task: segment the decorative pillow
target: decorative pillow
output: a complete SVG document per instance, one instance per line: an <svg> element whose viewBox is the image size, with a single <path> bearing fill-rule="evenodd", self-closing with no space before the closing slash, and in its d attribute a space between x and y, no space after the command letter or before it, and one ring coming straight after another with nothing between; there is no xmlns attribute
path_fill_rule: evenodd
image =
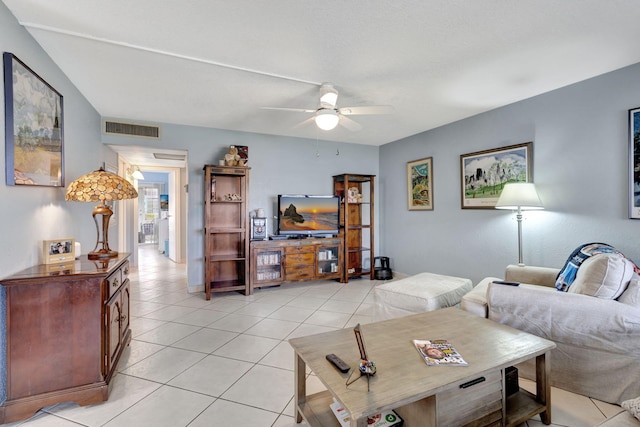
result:
<svg viewBox="0 0 640 427"><path fill-rule="evenodd" d="M618 297L618 301L625 304L640 308L640 277L636 273L632 278L629 284L624 292Z"/></svg>
<svg viewBox="0 0 640 427"><path fill-rule="evenodd" d="M598 254L590 257L584 260L577 272L576 277L568 292L573 293L583 294L605 299L614 299L620 296L625 290L634 273L633 263L622 256L618 254Z"/></svg>
<svg viewBox="0 0 640 427"><path fill-rule="evenodd" d="M581 245L572 252L557 276L555 286L559 291L566 292L572 284L576 277L577 272L583 262L590 257L597 254L606 253L620 253L615 248L605 243L599 243L595 242Z"/></svg>
<svg viewBox="0 0 640 427"><path fill-rule="evenodd" d="M623 408L632 414L636 419L640 420L640 397L637 398L628 400L622 402L621 404L622 408Z"/></svg>

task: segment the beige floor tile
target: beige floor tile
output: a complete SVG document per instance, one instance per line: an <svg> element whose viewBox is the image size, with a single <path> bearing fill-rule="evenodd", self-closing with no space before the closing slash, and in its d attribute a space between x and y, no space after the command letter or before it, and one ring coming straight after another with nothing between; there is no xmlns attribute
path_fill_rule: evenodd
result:
<svg viewBox="0 0 640 427"><path fill-rule="evenodd" d="M224 399L275 412L281 413L293 396L293 386L294 375L291 371L260 365L256 365L241 378L228 390L220 397Z"/></svg>
<svg viewBox="0 0 640 427"><path fill-rule="evenodd" d="M204 410L214 402L215 398L168 386L162 387L103 426L108 427L137 426L171 427L185 426L200 415Z"/></svg>

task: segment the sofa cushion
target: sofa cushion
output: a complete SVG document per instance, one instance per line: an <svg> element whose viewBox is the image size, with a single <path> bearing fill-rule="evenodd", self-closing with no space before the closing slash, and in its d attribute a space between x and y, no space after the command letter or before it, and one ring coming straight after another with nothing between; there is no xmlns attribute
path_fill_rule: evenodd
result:
<svg viewBox="0 0 640 427"><path fill-rule="evenodd" d="M618 297L618 301L625 304L640 308L640 277L635 273L625 291Z"/></svg>
<svg viewBox="0 0 640 427"><path fill-rule="evenodd" d="M581 267L582 263L590 257L598 254L609 253L614 253L618 254L621 253L608 244L602 243L588 243L578 247L571 253L557 277L555 285L558 290L565 292L570 288L577 276L578 269Z"/></svg>
<svg viewBox="0 0 640 427"><path fill-rule="evenodd" d="M640 420L640 397L637 398L628 400L622 402L621 404L622 408L623 408L632 414L636 419Z"/></svg>
<svg viewBox="0 0 640 427"><path fill-rule="evenodd" d="M633 263L622 256L617 254L598 254L585 259L577 272L575 280L569 288L567 292L574 293L583 294L605 299L614 299L619 297L625 290L634 272Z"/></svg>

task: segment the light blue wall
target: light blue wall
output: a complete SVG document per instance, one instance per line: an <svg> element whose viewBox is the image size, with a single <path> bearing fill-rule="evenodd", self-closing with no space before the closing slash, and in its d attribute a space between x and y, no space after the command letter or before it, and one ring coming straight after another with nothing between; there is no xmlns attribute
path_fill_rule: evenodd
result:
<svg viewBox="0 0 640 427"><path fill-rule="evenodd" d="M460 155L530 141L534 142L534 180L546 210L526 213L523 225L524 263L531 265L561 267L572 250L582 243L601 241L611 244L640 263L640 221L628 219L628 110L640 106L640 63L614 72L382 146L380 151L382 250L391 257L392 269L410 274L425 271L471 278L475 283L486 275L502 276L506 264L517 263L517 225L509 211L461 209ZM434 211L407 211L405 162L433 156Z"/></svg>
<svg viewBox="0 0 640 427"><path fill-rule="evenodd" d="M93 204L64 202L65 188L17 186L7 186L5 180L5 143L4 102L0 102L0 115L2 122L0 129L0 175L2 179L0 183L0 233L3 248L0 254L0 277L5 277L23 269L42 262L42 240L73 237L81 243L85 252L93 248L96 240L95 225L91 215ZM27 32L20 25L0 1L0 47L3 52L11 52L63 95L64 111L64 140L65 182L69 182L81 175L96 169L105 161L114 161L115 153L100 144L100 118L98 114L61 71L41 49ZM6 399L6 324L5 289L0 287L0 403ZM117 235L115 231L113 242L117 245Z"/></svg>
<svg viewBox="0 0 640 427"><path fill-rule="evenodd" d="M0 277L4 277L23 269L42 262L42 240L73 237L81 243L84 252L93 249L96 239L95 225L91 215L93 205L89 203L65 202L65 188L17 186L7 186L5 180L5 150L4 101L0 105L2 121L0 128L0 174L3 178L0 183L0 232L5 250L0 257ZM20 26L4 4L0 2L0 47L3 52L11 52L63 95L64 111L64 140L65 184L81 175L97 169L105 161L113 162L115 154L100 143L100 116L71 83L65 75L42 50L24 28ZM112 243L117 247L117 232L113 231Z"/></svg>
<svg viewBox="0 0 640 427"><path fill-rule="evenodd" d="M188 150L188 164L187 169L189 192L185 195L188 205L187 230L187 266L189 287L191 291L202 288L204 283L203 256L203 168L205 164L216 164L228 151L229 145L243 145L249 147L250 184L249 209L264 208L268 217L272 218L277 208L277 194L332 194L333 184L332 176L343 173L378 174L378 147L283 137L168 124L161 124L161 140L154 140L108 135L102 137L104 144L150 146Z"/></svg>

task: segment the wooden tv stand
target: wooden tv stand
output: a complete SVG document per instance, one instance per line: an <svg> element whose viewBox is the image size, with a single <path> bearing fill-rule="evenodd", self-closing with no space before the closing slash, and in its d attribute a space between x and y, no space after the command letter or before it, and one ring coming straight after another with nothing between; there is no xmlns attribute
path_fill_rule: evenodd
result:
<svg viewBox="0 0 640 427"><path fill-rule="evenodd" d="M306 238L302 239L272 240L256 241L250 242L251 264L250 293L252 293L254 288L306 281L327 280L335 279L340 280L342 276L342 240L338 238Z"/></svg>
<svg viewBox="0 0 640 427"><path fill-rule="evenodd" d="M107 401L110 382L115 372L119 358L131 339L129 308L130 292L128 253L121 253L117 257L104 260L89 260L86 255L77 260L62 264L38 265L15 274L0 281L0 298L5 298L6 308L4 330L6 341L6 358L3 362L6 373L6 382L0 380L1 393L7 399L0 403L0 425L27 418L43 407L70 400L82 406Z"/></svg>

